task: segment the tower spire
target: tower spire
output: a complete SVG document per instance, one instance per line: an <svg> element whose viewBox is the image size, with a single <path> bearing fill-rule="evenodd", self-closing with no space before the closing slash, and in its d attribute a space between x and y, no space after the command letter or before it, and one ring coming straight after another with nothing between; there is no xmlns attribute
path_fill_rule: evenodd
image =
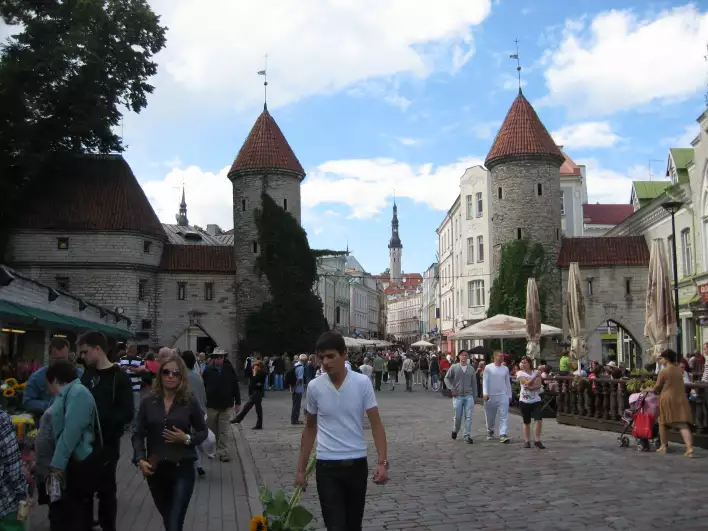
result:
<svg viewBox="0 0 708 531"><path fill-rule="evenodd" d="M515 59L517 63L517 67L516 68L518 77L519 93L522 93L521 72L520 58L519 51L519 43L518 39L515 39L516 53L510 55L510 58Z"/></svg>
<svg viewBox="0 0 708 531"><path fill-rule="evenodd" d="M267 75L268 55L266 52L265 57L265 68L262 70L257 72L258 75L264 76L264 111L267 111L267 86L268 88Z"/></svg>
<svg viewBox="0 0 708 531"><path fill-rule="evenodd" d="M397 206L394 199L392 222L391 221L392 235L388 247L389 247L390 265L389 269L390 273L390 282L392 283L401 281L401 269L402 245L399 234L399 223L397 213Z"/></svg>
<svg viewBox="0 0 708 531"><path fill-rule="evenodd" d="M185 188L183 183L182 190L182 196L181 201L179 207L179 211L176 217L177 224L180 226L189 226L187 215L187 207L185 193Z"/></svg>

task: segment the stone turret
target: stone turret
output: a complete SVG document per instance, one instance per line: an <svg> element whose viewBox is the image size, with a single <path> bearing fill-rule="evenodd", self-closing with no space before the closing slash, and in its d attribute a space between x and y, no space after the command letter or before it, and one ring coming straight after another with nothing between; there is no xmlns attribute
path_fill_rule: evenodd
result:
<svg viewBox="0 0 708 531"><path fill-rule="evenodd" d="M228 174L233 186L234 238L234 249L236 260L236 280L237 332L240 340L245 335L245 320L252 311L257 310L270 297L266 279L259 278L256 268L256 260L261 250L255 219L255 211L261 207L261 196L264 191L282 208L289 213L300 223L301 217L301 206L300 185L305 176L305 172L277 124L264 104L263 111L256 121L238 154Z"/></svg>
<svg viewBox="0 0 708 531"><path fill-rule="evenodd" d="M393 211L393 215L391 224L392 230L392 235L388 247L389 247L390 263L390 283L400 282L402 276L401 269L402 252L403 248L399 235L399 223L397 215L397 206L394 200Z"/></svg>
<svg viewBox="0 0 708 531"><path fill-rule="evenodd" d="M516 239L528 238L531 242L543 244L551 268L551 286L558 287L549 291L547 306L547 321L559 327L561 318L561 307L558 271L555 266L561 246L561 210L560 168L564 161L564 157L531 105L519 89L519 94L513 103L497 135L484 163L491 173L491 233L493 252L492 272L495 277L499 272L501 249L503 244Z"/></svg>

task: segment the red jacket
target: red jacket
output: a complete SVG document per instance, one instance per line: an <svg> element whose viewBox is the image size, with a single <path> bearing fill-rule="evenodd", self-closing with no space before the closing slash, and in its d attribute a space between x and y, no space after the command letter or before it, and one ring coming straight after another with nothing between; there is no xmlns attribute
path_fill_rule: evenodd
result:
<svg viewBox="0 0 708 531"><path fill-rule="evenodd" d="M450 369L451 365L449 361L448 361L446 357L443 357L440 361L440 370L441 374L446 371Z"/></svg>

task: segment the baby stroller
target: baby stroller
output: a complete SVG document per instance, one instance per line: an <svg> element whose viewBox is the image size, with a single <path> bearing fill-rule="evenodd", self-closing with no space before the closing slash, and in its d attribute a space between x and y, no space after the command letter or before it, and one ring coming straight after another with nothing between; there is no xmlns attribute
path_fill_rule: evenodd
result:
<svg viewBox="0 0 708 531"><path fill-rule="evenodd" d="M625 410L622 419L625 425L624 429L617 440L618 446L623 447L629 447L629 439L627 434L630 430L637 443L637 451L641 452L645 452L651 449L650 443L653 439L656 449L661 445L658 439L658 426L656 421L658 414L658 396L652 392L633 393L629 398L630 408Z"/></svg>

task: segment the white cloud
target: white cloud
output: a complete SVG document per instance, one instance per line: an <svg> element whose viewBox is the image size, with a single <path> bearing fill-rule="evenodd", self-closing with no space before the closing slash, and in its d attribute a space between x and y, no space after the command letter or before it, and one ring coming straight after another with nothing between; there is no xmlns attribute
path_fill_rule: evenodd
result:
<svg viewBox="0 0 708 531"><path fill-rule="evenodd" d="M472 132L476 138L485 140L493 138L497 133L502 124L502 120L494 120L492 121L482 122L472 125Z"/></svg>
<svg viewBox="0 0 708 531"><path fill-rule="evenodd" d="M547 51L543 61L547 66L545 75L548 94L541 103L564 105L576 114L607 114L644 105L682 101L695 95L705 89L705 47L708 40L708 12L701 12L692 4L658 13L654 16L642 19L630 11L609 11L596 15L588 27L581 22L566 25L562 41L555 49Z"/></svg>
<svg viewBox="0 0 708 531"><path fill-rule="evenodd" d="M672 147L691 147L691 143L699 133L698 124L694 123L684 127L682 134L672 137L667 137L662 140L662 144Z"/></svg>
<svg viewBox="0 0 708 531"><path fill-rule="evenodd" d="M421 141L419 139L404 137L400 137L402 138L397 138L398 142L403 145L408 146L413 146L420 145Z"/></svg>
<svg viewBox="0 0 708 531"><path fill-rule="evenodd" d="M560 145L571 148L602 148L611 147L623 139L613 132L610 122L591 122L578 123L566 126L552 133L553 139Z"/></svg>
<svg viewBox="0 0 708 531"><path fill-rule="evenodd" d="M650 173L648 167L644 165L635 165L627 169L626 174L611 169L603 168L596 158L580 159L576 163L586 166L588 197L589 203L614 204L623 204L630 202L632 180L650 180ZM660 180L663 178L655 175L652 180Z"/></svg>
<svg viewBox="0 0 708 531"><path fill-rule="evenodd" d="M226 102L239 109L262 102L263 87L256 72L264 68L264 54L268 52L269 106L285 105L315 94L333 93L365 81L389 79L402 73L423 78L438 69L457 70L474 54L472 28L482 23L491 12L491 0L440 0L433 2L398 0L271 0L262 3L226 0L150 0L169 30L167 48L160 54L161 73L157 81L158 93L165 92L163 84L184 92L183 97L189 96L221 106ZM410 103L404 96L395 93L388 98L391 104L404 108Z"/></svg>
<svg viewBox="0 0 708 531"><path fill-rule="evenodd" d="M445 211L451 206L459 191L459 180L466 168L483 163L481 158L468 157L447 165L434 168L432 164L414 165L390 159L363 159L339 160L326 162L311 170L302 186L302 199L304 207L334 204L346 206L353 218L369 218L376 215L389 205L389 199L395 191L396 197L405 197L434 209Z"/></svg>

